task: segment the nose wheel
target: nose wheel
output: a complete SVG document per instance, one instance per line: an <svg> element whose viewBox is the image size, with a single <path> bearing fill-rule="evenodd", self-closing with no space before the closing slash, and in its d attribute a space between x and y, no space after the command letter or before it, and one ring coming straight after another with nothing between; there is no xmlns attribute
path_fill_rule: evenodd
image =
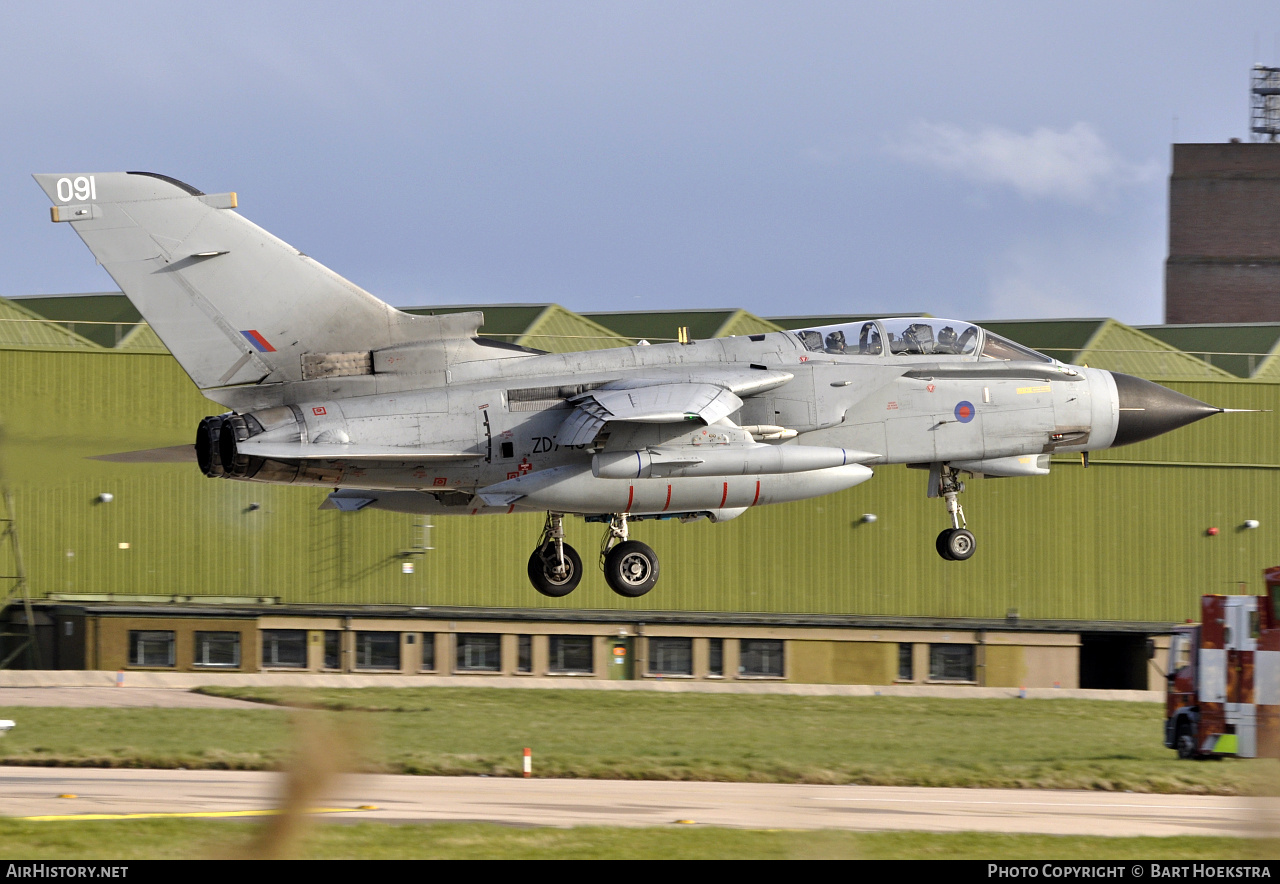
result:
<svg viewBox="0 0 1280 884"><path fill-rule="evenodd" d="M582 563L579 555L570 545L564 542L563 514L549 513L540 539L528 562L528 576L535 589L543 595L554 598L564 597L576 588L582 578Z"/></svg>
<svg viewBox="0 0 1280 884"><path fill-rule="evenodd" d="M936 548L940 556L945 559L955 561L963 561L971 557L975 551L976 541L973 534L965 529L952 528L942 531L938 536L936 542Z"/></svg>
<svg viewBox="0 0 1280 884"><path fill-rule="evenodd" d="M660 571L658 558L654 550L642 542L630 540L628 536L627 514L614 514L601 546L601 563L607 583L614 592L626 598L638 598L649 592L656 584Z"/></svg>
<svg viewBox="0 0 1280 884"><path fill-rule="evenodd" d="M935 546L938 553L943 559L954 561L963 561L968 559L974 554L976 547L975 537L967 528L963 510L958 501L958 495L965 490L964 483L958 480L958 473L946 464L936 464L930 469L929 490L928 497L941 497L945 500L952 527L944 530L937 537Z"/></svg>

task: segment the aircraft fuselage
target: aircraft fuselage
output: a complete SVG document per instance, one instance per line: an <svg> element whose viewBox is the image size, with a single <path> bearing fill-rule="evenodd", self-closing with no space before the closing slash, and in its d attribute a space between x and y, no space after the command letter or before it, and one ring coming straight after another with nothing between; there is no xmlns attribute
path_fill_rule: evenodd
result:
<svg viewBox="0 0 1280 884"><path fill-rule="evenodd" d="M1035 459L1048 453L1105 449L1114 438L1119 406L1110 372L1051 363L983 362L964 356L849 355L807 352L791 332L581 353L532 355L454 365L445 388L405 389L336 398L319 395L288 405L248 410L264 427L252 442L289 444L315 453L334 443L414 449L423 446L471 453L468 460L434 461L406 456L404 460L263 458L248 480L415 493L413 510L461 514L548 508L527 496L514 504L493 507L469 498L476 490L543 471L580 469L570 494L581 497L580 505L555 500L565 512L628 511L628 480L590 475L594 453L640 449L684 440L709 428L670 424L631 425L600 443L564 444L560 437L573 394L632 377L671 382L707 378L707 371L792 378L746 398L731 420L739 426L774 426L796 431L786 445L830 447L859 452L861 464L972 462L1031 457L1024 474L1039 474ZM660 484L658 479L632 479L646 506L631 493L631 513L723 510L814 496L853 485L871 475L808 469L759 476L726 474L722 482L695 476L668 476L672 500L655 501L645 486ZM395 375L394 386L405 387L412 376Z"/></svg>

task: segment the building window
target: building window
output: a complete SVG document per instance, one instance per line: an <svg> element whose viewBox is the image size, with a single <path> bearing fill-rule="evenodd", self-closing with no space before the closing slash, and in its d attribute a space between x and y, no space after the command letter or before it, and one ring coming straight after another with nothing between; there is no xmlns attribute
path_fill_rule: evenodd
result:
<svg viewBox="0 0 1280 884"><path fill-rule="evenodd" d="M396 632L356 632L356 669L398 670L400 666L400 634Z"/></svg>
<svg viewBox="0 0 1280 884"><path fill-rule="evenodd" d="M307 667L307 633L303 630L264 630L262 634L262 663L263 667L302 668Z"/></svg>
<svg viewBox="0 0 1280 884"><path fill-rule="evenodd" d="M740 643L740 656L739 675L749 677L784 677L783 648L783 640L742 639Z"/></svg>
<svg viewBox="0 0 1280 884"><path fill-rule="evenodd" d="M501 668L500 635L492 634L458 634L457 639L456 668L459 672L473 671L499 672Z"/></svg>
<svg viewBox="0 0 1280 884"><path fill-rule="evenodd" d="M719 638L712 638L708 640L709 644L708 675L714 677L720 677L724 675L723 656L723 639Z"/></svg>
<svg viewBox="0 0 1280 884"><path fill-rule="evenodd" d="M528 635L519 635L517 638L517 671L523 673L532 673L532 636Z"/></svg>
<svg viewBox="0 0 1280 884"><path fill-rule="evenodd" d="M648 672L652 675L692 675L692 638L650 637L648 641Z"/></svg>
<svg viewBox="0 0 1280 884"><path fill-rule="evenodd" d="M973 645L961 644L930 644L930 668L929 677L931 681L947 681L970 682L975 681L975 649Z"/></svg>
<svg viewBox="0 0 1280 884"><path fill-rule="evenodd" d="M435 651L435 639L436 637L434 633L423 633L421 639L421 669L428 671L434 671L436 668Z"/></svg>
<svg viewBox="0 0 1280 884"><path fill-rule="evenodd" d="M555 673L594 673L593 647L594 641L592 636L550 636L549 641L549 671Z"/></svg>
<svg viewBox="0 0 1280 884"><path fill-rule="evenodd" d="M194 664L198 666L234 668L240 666L240 633L223 631L215 632L196 631L195 636L195 651Z"/></svg>
<svg viewBox="0 0 1280 884"><path fill-rule="evenodd" d="M913 655L914 647L913 643L898 643L898 673L897 678L901 681L914 681Z"/></svg>
<svg viewBox="0 0 1280 884"><path fill-rule="evenodd" d="M129 634L130 654L130 665L154 667L173 667L176 661L175 648L175 632L154 630L149 631L131 630Z"/></svg>
<svg viewBox="0 0 1280 884"><path fill-rule="evenodd" d="M325 630L324 635L324 668L331 670L341 670L341 632L336 630Z"/></svg>

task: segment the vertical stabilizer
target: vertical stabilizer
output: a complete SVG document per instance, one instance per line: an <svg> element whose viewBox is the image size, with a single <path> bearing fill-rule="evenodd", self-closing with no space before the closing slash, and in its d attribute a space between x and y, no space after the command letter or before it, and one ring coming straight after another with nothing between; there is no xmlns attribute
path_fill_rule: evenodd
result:
<svg viewBox="0 0 1280 884"><path fill-rule="evenodd" d="M464 333L457 316L447 327L438 317L411 316L398 311L237 214L235 193L209 195L174 179L145 171L108 173L38 174L33 176L53 202L52 221L69 222L194 381L203 390L234 385L293 382L308 377L304 366L320 364L331 354L360 353L414 341L431 341Z"/></svg>

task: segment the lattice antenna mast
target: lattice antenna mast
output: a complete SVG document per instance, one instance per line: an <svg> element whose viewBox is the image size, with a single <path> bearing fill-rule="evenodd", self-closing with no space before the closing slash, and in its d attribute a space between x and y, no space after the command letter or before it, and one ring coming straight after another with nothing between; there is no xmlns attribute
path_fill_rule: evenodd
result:
<svg viewBox="0 0 1280 884"><path fill-rule="evenodd" d="M0 495L3 499L4 510L0 517L0 549L7 550L7 554L0 553L0 621L0 669L9 668L14 661L25 655L28 668L40 669L39 651L35 633L35 623L18 534L16 516L11 492L0 467ZM13 626L13 611L18 605L22 606L25 616L26 630ZM3 432L0 428L0 448L3 448Z"/></svg>
<svg viewBox="0 0 1280 884"><path fill-rule="evenodd" d="M1280 137L1280 68L1263 66L1257 63L1253 68L1251 80L1251 113L1250 136L1253 142L1277 141Z"/></svg>

